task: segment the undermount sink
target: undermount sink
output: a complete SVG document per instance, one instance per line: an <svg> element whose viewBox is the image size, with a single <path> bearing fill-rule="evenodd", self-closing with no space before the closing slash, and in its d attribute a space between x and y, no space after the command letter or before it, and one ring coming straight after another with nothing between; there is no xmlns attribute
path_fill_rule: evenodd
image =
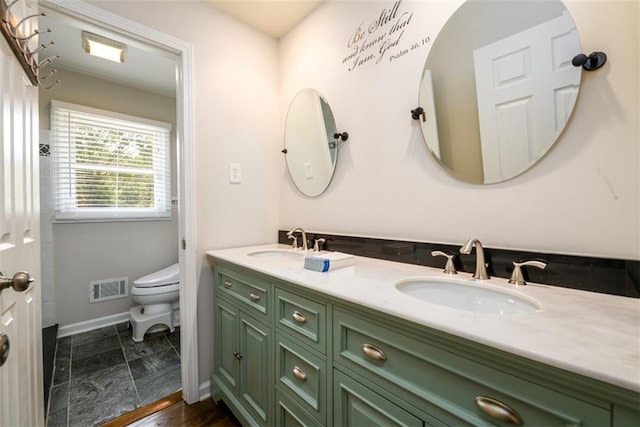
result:
<svg viewBox="0 0 640 427"><path fill-rule="evenodd" d="M296 251L284 249L265 249L263 250L259 250L247 253L248 256L262 258L277 260L303 260L304 251L300 250Z"/></svg>
<svg viewBox="0 0 640 427"><path fill-rule="evenodd" d="M456 309L480 313L508 315L536 313L541 307L533 299L504 290L495 288L491 285L484 283L467 281L463 279L427 277L418 277L401 280L395 284L396 289L409 296L431 303Z"/></svg>

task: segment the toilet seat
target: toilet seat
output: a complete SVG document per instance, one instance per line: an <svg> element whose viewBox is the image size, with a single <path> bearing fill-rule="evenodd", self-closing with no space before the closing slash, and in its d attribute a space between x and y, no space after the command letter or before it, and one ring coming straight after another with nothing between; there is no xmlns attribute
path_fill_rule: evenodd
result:
<svg viewBox="0 0 640 427"><path fill-rule="evenodd" d="M179 283L179 264L177 263L156 272L149 274L138 279L133 282L133 286L139 288L156 287Z"/></svg>
<svg viewBox="0 0 640 427"><path fill-rule="evenodd" d="M173 284L151 287L139 287L134 285L131 289L131 294L136 296L153 295L164 293L174 292L179 291L180 286L178 282L177 284Z"/></svg>

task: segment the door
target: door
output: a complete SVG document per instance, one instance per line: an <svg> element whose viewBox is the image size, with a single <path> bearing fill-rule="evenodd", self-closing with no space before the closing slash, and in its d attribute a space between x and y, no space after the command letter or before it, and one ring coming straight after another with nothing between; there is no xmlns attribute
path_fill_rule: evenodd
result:
<svg viewBox="0 0 640 427"><path fill-rule="evenodd" d="M35 426L44 424L41 310L40 283L37 279L40 273L38 161L38 89L30 84L4 38L0 36L0 271L10 279L18 271L27 271L37 278L22 292L17 292L11 287L3 289L0 294L0 332L9 340L9 352L6 361L0 368L0 426Z"/></svg>
<svg viewBox="0 0 640 427"><path fill-rule="evenodd" d="M560 16L478 49L474 50L474 61L484 175L484 183L495 183L518 174L525 170L546 153L566 124L576 99L581 71L571 64L571 60L580 49L575 25L566 11Z"/></svg>
<svg viewBox="0 0 640 427"><path fill-rule="evenodd" d="M227 387L235 393L237 393L238 386L239 368L238 358L239 350L239 313L237 309L223 300L217 299L215 330L216 336L216 373L220 381L225 382Z"/></svg>
<svg viewBox="0 0 640 427"><path fill-rule="evenodd" d="M239 393L241 401L249 409L256 419L264 425L268 425L270 420L269 410L273 393L271 369L270 329L241 312L239 337L240 355L240 374Z"/></svg>

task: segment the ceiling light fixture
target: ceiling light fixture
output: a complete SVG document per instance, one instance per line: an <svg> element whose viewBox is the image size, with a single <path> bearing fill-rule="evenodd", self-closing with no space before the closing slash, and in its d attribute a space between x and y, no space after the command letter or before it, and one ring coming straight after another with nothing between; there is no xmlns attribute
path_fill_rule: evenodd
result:
<svg viewBox="0 0 640 427"><path fill-rule="evenodd" d="M127 46L124 44L89 32L83 31L82 34L82 44L84 49L88 54L112 61L114 62L123 63L125 60L127 50Z"/></svg>

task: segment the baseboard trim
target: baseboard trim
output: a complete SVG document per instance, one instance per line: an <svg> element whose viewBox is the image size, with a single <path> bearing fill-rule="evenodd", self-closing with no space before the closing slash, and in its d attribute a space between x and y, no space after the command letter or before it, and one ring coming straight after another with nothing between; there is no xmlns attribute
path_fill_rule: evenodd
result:
<svg viewBox="0 0 640 427"><path fill-rule="evenodd" d="M211 393L211 381L207 381L205 382L200 384L199 389L199 401L202 401L206 399L211 398L212 394Z"/></svg>
<svg viewBox="0 0 640 427"><path fill-rule="evenodd" d="M126 322L128 322L130 318L129 310L125 312L98 318L59 327L57 337L60 338L73 335L84 332L86 332L104 327ZM176 327L180 326L180 322L174 314L174 326Z"/></svg>
<svg viewBox="0 0 640 427"><path fill-rule="evenodd" d="M58 338L74 335L76 334L93 330L108 326L126 322L129 320L129 311L120 313L103 317L67 325L58 327Z"/></svg>

